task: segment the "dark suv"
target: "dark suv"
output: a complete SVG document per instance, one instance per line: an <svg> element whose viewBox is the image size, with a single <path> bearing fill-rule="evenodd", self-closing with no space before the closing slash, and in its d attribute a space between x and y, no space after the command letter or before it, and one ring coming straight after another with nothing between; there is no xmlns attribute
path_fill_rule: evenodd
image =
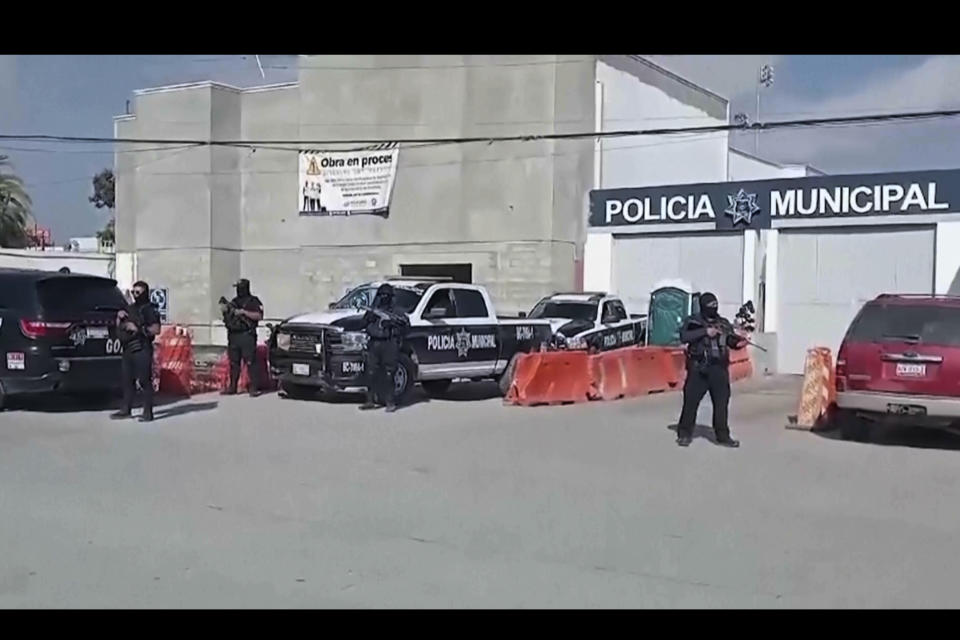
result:
<svg viewBox="0 0 960 640"><path fill-rule="evenodd" d="M869 440L871 425L879 423L938 428L960 432L960 297L920 295L881 295L864 306L850 326L837 355L836 373L837 407L833 418L839 425L844 438L862 441Z"/></svg>
<svg viewBox="0 0 960 640"><path fill-rule="evenodd" d="M95 276L28 270L0 269L0 394L0 409L8 397L26 394L56 391L73 392L114 392L119 389L121 345L115 333L114 321L118 310L125 307L126 303L114 280Z"/></svg>

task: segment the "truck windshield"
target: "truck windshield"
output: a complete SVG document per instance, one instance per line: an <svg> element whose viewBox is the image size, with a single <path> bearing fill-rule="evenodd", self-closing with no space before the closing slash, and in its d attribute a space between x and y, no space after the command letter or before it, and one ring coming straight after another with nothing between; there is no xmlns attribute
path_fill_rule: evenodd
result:
<svg viewBox="0 0 960 640"><path fill-rule="evenodd" d="M543 318L563 318L573 320L581 320L594 321L596 318L596 312L597 308L595 304L585 303L542 301L537 304L529 315L529 317L534 319Z"/></svg>
<svg viewBox="0 0 960 640"><path fill-rule="evenodd" d="M352 290L333 306L334 309L353 309L371 306L378 287L374 286L363 286ZM397 309L409 314L415 308L421 297L422 293L403 288L394 287L394 304Z"/></svg>
<svg viewBox="0 0 960 640"><path fill-rule="evenodd" d="M921 305L874 305L866 306L854 325L851 327L849 337L853 340L863 342L877 342L896 341L954 347L960 346L960 308L945 306Z"/></svg>

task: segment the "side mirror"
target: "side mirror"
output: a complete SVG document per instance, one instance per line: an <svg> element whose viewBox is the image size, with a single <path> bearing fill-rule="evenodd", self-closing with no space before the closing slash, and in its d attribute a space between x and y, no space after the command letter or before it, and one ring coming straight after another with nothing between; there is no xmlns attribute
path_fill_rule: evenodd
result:
<svg viewBox="0 0 960 640"><path fill-rule="evenodd" d="M327 308L330 310L334 309L336 305L336 303L334 302L330 302L332 303L329 303Z"/></svg>
<svg viewBox="0 0 960 640"><path fill-rule="evenodd" d="M527 312L523 311L520 311L518 317L522 319L527 317Z"/></svg>
<svg viewBox="0 0 960 640"><path fill-rule="evenodd" d="M275 327L276 326L272 323L266 323L265 325L267 329L268 329L272 332Z"/></svg>

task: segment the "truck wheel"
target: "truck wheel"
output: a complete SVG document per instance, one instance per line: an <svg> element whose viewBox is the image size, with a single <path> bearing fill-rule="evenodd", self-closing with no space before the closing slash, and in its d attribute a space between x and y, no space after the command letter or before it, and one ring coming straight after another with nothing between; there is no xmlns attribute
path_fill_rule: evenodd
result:
<svg viewBox="0 0 960 640"><path fill-rule="evenodd" d="M430 396L439 396L445 393L450 387L452 383L452 380L427 380L420 383L426 393Z"/></svg>
<svg viewBox="0 0 960 640"><path fill-rule="evenodd" d="M870 442L870 423L852 413L843 412L838 414L836 418L839 426L841 437L845 440L859 442Z"/></svg>
<svg viewBox="0 0 960 640"><path fill-rule="evenodd" d="M519 358L522 354L518 353L513 355L504 371L501 375L498 381L498 386L502 396L506 396L511 386L516 368L516 364Z"/></svg>
<svg viewBox="0 0 960 640"><path fill-rule="evenodd" d="M416 381L417 371L416 366L412 359L405 353L401 353L398 358L396 371L394 376L395 390L395 399L398 404L402 404L409 394Z"/></svg>

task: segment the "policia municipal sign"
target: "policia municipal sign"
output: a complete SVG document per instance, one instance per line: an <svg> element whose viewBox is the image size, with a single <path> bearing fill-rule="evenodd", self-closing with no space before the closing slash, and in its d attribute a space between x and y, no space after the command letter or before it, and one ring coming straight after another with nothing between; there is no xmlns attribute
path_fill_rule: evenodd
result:
<svg viewBox="0 0 960 640"><path fill-rule="evenodd" d="M857 218L875 216L905 216L954 212L960 204L960 169L921 172L832 176L740 182L708 183L659 187L595 190L590 192L589 226L594 227L614 227L698 223L714 223L717 230L768 229L773 221L818 218Z"/></svg>

